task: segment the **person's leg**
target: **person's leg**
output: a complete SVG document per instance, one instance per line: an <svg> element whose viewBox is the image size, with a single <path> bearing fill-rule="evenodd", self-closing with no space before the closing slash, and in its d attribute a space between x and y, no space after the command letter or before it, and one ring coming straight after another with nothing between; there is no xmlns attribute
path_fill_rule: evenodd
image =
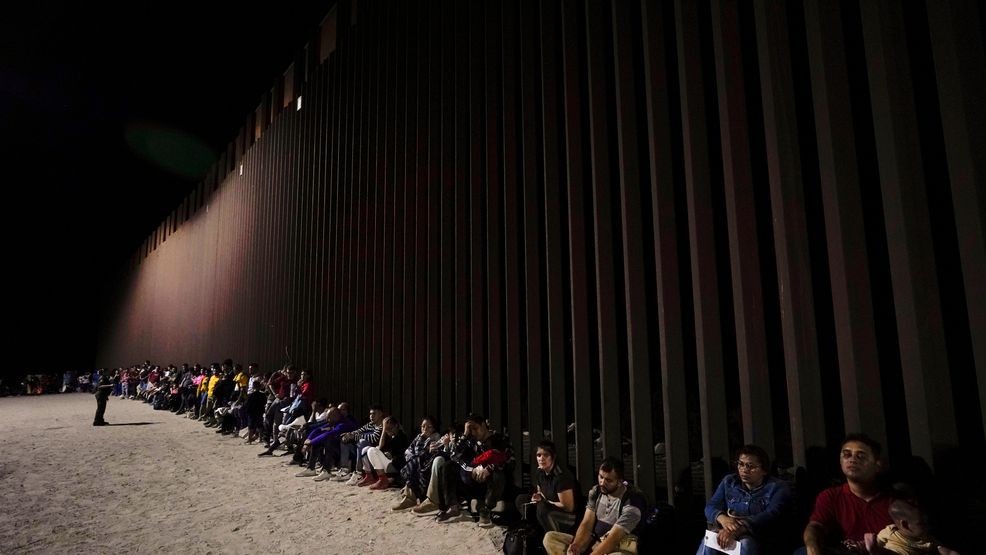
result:
<svg viewBox="0 0 986 555"><path fill-rule="evenodd" d="M100 424L104 422L104 416L106 405L106 399L99 396L96 398L97 404L97 410L94 419L94 424Z"/></svg>
<svg viewBox="0 0 986 555"><path fill-rule="evenodd" d="M505 486L505 474L501 471L493 471L487 480L486 485L486 491L484 497L480 500L478 510L480 514L481 520L484 515L488 517L490 512L502 497Z"/></svg>
<svg viewBox="0 0 986 555"><path fill-rule="evenodd" d="M545 534L542 544L546 551L550 555L565 555L569 546L574 539L573 535L563 533L554 531L550 531Z"/></svg>
<svg viewBox="0 0 986 555"><path fill-rule="evenodd" d="M447 507L445 493L446 468L447 462L444 457L437 457L433 460L431 476L427 493L427 498L433 503L439 507Z"/></svg>

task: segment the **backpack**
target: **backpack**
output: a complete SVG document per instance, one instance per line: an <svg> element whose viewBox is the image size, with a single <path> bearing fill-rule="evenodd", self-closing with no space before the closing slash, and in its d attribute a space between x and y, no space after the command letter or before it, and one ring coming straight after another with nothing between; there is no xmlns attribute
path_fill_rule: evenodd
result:
<svg viewBox="0 0 986 555"><path fill-rule="evenodd" d="M542 545L544 532L537 526L523 522L518 525L510 528L506 533L504 538L503 553L506 555L527 555L544 553L543 544Z"/></svg>

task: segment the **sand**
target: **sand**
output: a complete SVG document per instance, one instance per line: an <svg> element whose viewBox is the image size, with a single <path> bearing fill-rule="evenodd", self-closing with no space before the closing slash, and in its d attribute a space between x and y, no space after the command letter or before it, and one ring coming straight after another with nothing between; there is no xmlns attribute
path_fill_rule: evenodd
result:
<svg viewBox="0 0 986 555"><path fill-rule="evenodd" d="M0 553L308 553L384 554L465 553L476 555L501 552L503 528L482 529L470 520L441 525L431 518L389 511L398 500L397 491L373 492L336 482L315 482L310 478L294 478L299 468L282 465L288 458L256 456L262 448L231 437L223 437L198 423L165 411L156 411L143 402L110 398L105 418L112 426L91 426L96 404L92 394L74 393L0 399Z"/></svg>

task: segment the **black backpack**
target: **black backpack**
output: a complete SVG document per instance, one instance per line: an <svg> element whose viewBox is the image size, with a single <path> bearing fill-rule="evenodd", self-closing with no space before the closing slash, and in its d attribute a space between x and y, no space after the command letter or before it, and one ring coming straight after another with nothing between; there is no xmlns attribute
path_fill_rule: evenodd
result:
<svg viewBox="0 0 986 555"><path fill-rule="evenodd" d="M542 542L544 533L538 526L530 524L526 522L521 522L520 524L510 528L505 535L503 549L504 555L523 555L540 554L545 553Z"/></svg>

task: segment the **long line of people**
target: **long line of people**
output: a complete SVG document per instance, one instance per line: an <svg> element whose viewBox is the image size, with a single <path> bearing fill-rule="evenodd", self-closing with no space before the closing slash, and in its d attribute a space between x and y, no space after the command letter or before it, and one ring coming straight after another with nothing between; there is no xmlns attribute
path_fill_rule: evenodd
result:
<svg viewBox="0 0 986 555"><path fill-rule="evenodd" d="M366 423L360 425L351 414L349 403L315 399L310 374L290 366L262 376L256 363L244 370L229 359L220 364L160 368L147 364L116 372L122 398L141 399L160 409L186 415L223 434L240 434L247 443L262 442L265 449L257 455L266 458L283 449L288 456L286 464L302 467L294 476L319 481L333 480L375 491L400 491L392 511L407 511L445 523L474 519L482 528L494 525L493 511L502 511L516 463L511 443L480 415L469 414L460 427L453 424L440 433L440 423L432 416L422 416L417 434L409 438L398 419L379 405L371 405ZM817 497L796 554L816 555L833 553L924 554L957 555L932 536L926 506L905 486L888 491L877 484L883 467L880 444L864 434L850 434L841 444L839 459L845 483L823 490ZM597 483L584 495L570 470L558 462L555 444L545 439L536 446L537 469L531 475L532 493L517 495L513 506L529 524L539 526L542 549L552 555L638 553L636 533L646 509L645 496L626 480L621 459L606 457L598 468ZM795 523L792 492L787 482L771 475L771 460L761 447L746 444L734 454L733 472L724 477L704 508L709 529L696 555L716 555L722 552L750 555L782 551L783 540Z"/></svg>

